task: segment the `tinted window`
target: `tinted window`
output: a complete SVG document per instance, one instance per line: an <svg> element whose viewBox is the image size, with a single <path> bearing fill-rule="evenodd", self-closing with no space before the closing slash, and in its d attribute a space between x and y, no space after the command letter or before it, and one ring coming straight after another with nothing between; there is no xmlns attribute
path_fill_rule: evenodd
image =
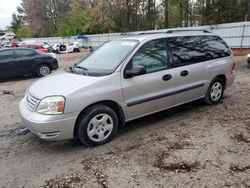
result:
<svg viewBox="0 0 250 188"><path fill-rule="evenodd" d="M209 60L223 57L230 56L231 54L230 50L226 43L220 38L216 36L205 36L203 37L202 38L202 47L206 55L206 59Z"/></svg>
<svg viewBox="0 0 250 188"><path fill-rule="evenodd" d="M31 50L19 49L20 50L15 50L15 53L17 57L31 57L37 54L35 52Z"/></svg>
<svg viewBox="0 0 250 188"><path fill-rule="evenodd" d="M205 54L203 49L202 48L201 37L199 36L194 36L196 37L190 36L186 36L188 37L177 37L169 38L168 41L169 46L171 51L173 60L172 65L174 67L181 66L194 63L200 62L205 60Z"/></svg>
<svg viewBox="0 0 250 188"><path fill-rule="evenodd" d="M173 60L172 65L174 67L182 66L184 65L201 62L204 61L223 57L230 56L231 53L229 48L227 45L220 37L216 36L211 36L207 35L209 36L195 36L177 37L169 38L168 41L169 46L171 51Z"/></svg>
<svg viewBox="0 0 250 188"><path fill-rule="evenodd" d="M160 39L162 40L154 40L147 43L139 49L132 59L132 65L140 65L145 66L147 73L155 72L161 70L168 68L168 56L166 48L166 43L165 39Z"/></svg>
<svg viewBox="0 0 250 188"><path fill-rule="evenodd" d="M5 51L0 51L0 60L5 60L13 58L13 50L3 50Z"/></svg>

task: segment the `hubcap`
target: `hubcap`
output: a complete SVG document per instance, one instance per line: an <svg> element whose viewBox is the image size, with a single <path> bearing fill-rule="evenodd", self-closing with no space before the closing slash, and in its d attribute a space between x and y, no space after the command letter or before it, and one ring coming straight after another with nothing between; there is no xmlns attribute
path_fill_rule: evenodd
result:
<svg viewBox="0 0 250 188"><path fill-rule="evenodd" d="M87 128L87 133L90 139L94 141L100 142L108 138L111 133L113 129L113 121L111 117L107 114L99 114L95 116L90 120L90 121Z"/></svg>
<svg viewBox="0 0 250 188"><path fill-rule="evenodd" d="M40 69L40 74L43 76L45 76L49 74L50 70L47 66L42 66Z"/></svg>
<svg viewBox="0 0 250 188"><path fill-rule="evenodd" d="M220 82L215 82L212 87L210 93L210 95L213 101L215 101L219 100L222 94L222 92L223 88Z"/></svg>

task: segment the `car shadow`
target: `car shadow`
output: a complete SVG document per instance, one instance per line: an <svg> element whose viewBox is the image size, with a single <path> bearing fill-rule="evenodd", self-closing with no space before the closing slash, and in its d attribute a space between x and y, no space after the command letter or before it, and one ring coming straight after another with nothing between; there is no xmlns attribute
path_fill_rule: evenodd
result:
<svg viewBox="0 0 250 188"><path fill-rule="evenodd" d="M205 104L202 100L197 100L192 102L191 102L175 107L150 115L134 120L131 121L126 123L124 127L118 129L118 133L115 139L119 139L119 135L120 136L127 134L127 133L137 131L144 128L149 126L153 126L158 123L162 122L165 120L177 117L178 116L183 116L183 118L187 117L182 115L193 113L191 112L197 112L197 113L202 111L208 109L209 105ZM82 151L87 149L90 148L83 145L82 145L80 141L76 139L61 141L54 141L50 142L40 139L36 136L31 133L29 133L29 139L32 146L33 147L40 147L47 148L43 150L43 152L48 153L53 152L62 153L67 154L65 153L70 153L76 151ZM113 146L112 141L111 142L106 144L107 145L111 144L110 146ZM224 99L227 98L225 95ZM96 147L91 147L92 149Z"/></svg>
<svg viewBox="0 0 250 188"><path fill-rule="evenodd" d="M118 134L121 135L125 134L128 132L132 132L145 127L149 126L153 126L153 124L161 122L167 119L171 119L173 116L173 118L179 115L181 115L188 114L192 112L197 111L197 112L204 108L205 108L209 105L207 105L201 100L197 100L175 107L159 112L134 120L127 122L124 127L120 128Z"/></svg>
<svg viewBox="0 0 250 188"><path fill-rule="evenodd" d="M13 82L17 81L21 81L33 79L38 79L39 77L35 75L31 75L33 76L21 76L9 78L4 79L0 79L0 83Z"/></svg>

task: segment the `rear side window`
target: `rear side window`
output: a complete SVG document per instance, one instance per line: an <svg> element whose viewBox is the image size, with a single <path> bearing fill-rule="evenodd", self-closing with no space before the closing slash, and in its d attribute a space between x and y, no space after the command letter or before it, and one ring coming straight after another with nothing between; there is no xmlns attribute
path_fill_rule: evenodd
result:
<svg viewBox="0 0 250 188"><path fill-rule="evenodd" d="M185 36L183 37L177 37L169 38L168 41L168 45L169 45L173 60L172 63L172 67L177 67L200 62L219 58L224 57L232 55L231 54L230 50L226 43L220 38L217 36Z"/></svg>
<svg viewBox="0 0 250 188"><path fill-rule="evenodd" d="M230 56L231 54L230 50L226 43L220 38L216 36L206 36L202 37L202 47L204 51L206 56L206 60L209 60L223 57Z"/></svg>
<svg viewBox="0 0 250 188"><path fill-rule="evenodd" d="M0 54L0 61L3 60L7 60L13 58L13 50L3 50L5 51L1 51Z"/></svg>
<svg viewBox="0 0 250 188"><path fill-rule="evenodd" d="M31 50L19 49L20 50L15 50L16 57L20 58L21 57L31 57L37 54L37 53Z"/></svg>
<svg viewBox="0 0 250 188"><path fill-rule="evenodd" d="M205 60L205 54L203 48L202 50L201 39L203 39L199 36L194 36L196 37L190 36L186 36L188 37L177 37L169 38L168 41L168 45L169 45L173 60L172 62L172 66L175 67L186 65L203 61Z"/></svg>

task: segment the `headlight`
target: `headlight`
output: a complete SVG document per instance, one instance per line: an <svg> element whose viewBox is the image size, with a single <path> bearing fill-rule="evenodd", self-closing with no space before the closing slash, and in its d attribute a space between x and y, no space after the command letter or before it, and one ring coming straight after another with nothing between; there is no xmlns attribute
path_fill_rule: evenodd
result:
<svg viewBox="0 0 250 188"><path fill-rule="evenodd" d="M47 97L41 100L41 101L38 106L36 110L36 112L43 114L62 114L64 110L65 100L66 99L62 96L50 96L52 97Z"/></svg>

